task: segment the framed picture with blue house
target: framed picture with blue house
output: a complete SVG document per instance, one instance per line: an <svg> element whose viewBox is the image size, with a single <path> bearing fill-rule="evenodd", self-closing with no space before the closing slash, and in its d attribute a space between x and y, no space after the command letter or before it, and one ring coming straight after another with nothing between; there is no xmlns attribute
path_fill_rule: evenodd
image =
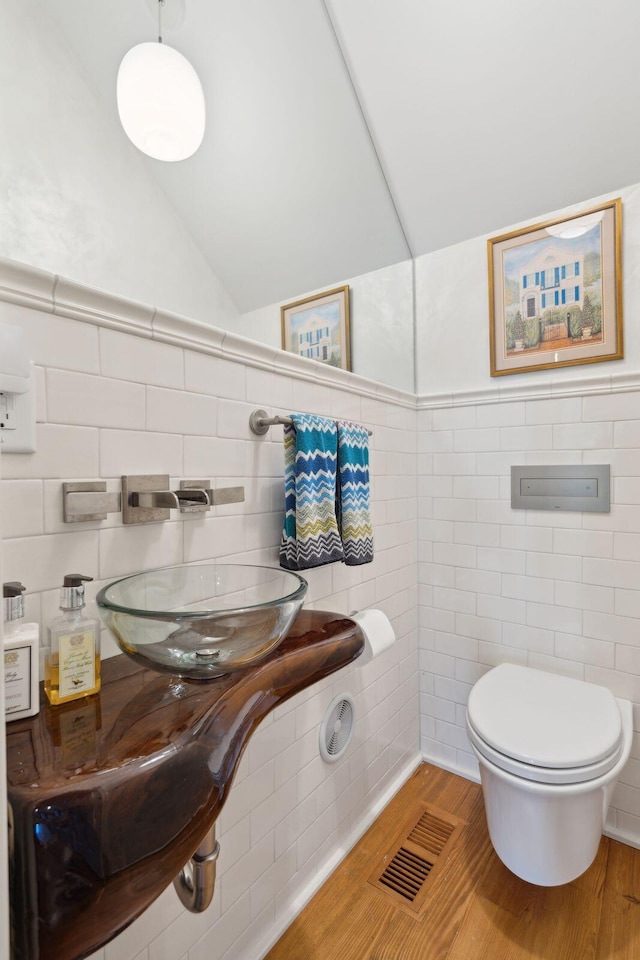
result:
<svg viewBox="0 0 640 960"><path fill-rule="evenodd" d="M621 199L615 199L564 218L543 222L488 240L490 339L491 376L497 376L579 364L621 359L623 355L621 262Z"/></svg>
<svg viewBox="0 0 640 960"><path fill-rule="evenodd" d="M282 349L313 360L351 371L350 337L349 285L321 292L285 305L281 307Z"/></svg>

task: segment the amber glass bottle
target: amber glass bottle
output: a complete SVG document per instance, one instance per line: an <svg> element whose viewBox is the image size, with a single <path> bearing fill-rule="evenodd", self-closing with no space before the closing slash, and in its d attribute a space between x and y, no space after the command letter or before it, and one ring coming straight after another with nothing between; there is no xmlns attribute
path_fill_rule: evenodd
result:
<svg viewBox="0 0 640 960"><path fill-rule="evenodd" d="M100 689L101 679L100 640L100 625L98 620L83 616L84 601L84 581L90 581L91 577L78 574L64 576L64 584L61 590L60 601L61 615L52 621L49 627L49 645L45 660L45 692L50 704L55 705L97 693Z"/></svg>

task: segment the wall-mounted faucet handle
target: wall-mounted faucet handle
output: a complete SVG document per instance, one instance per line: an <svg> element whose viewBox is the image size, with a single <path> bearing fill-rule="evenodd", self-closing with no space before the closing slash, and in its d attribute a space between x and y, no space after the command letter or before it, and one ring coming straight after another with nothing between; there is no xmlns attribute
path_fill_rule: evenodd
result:
<svg viewBox="0 0 640 960"><path fill-rule="evenodd" d="M93 521L99 521L107 519L107 513L120 512L122 500L120 492L107 493L106 488L106 482L102 481L63 482L63 518L65 523Z"/></svg>
<svg viewBox="0 0 640 960"><path fill-rule="evenodd" d="M219 487L215 489L211 489L211 485L209 480L187 480L181 482L181 491L187 493L191 488L191 492L202 492L207 494L207 507L203 508L195 505L189 512L199 512L212 506L224 505L233 503L244 502L245 498L245 490L244 486L227 487Z"/></svg>
<svg viewBox="0 0 640 960"><path fill-rule="evenodd" d="M215 506L233 503L244 502L245 498L245 490L244 486L236 486L234 487L225 487L217 488L211 491L211 503Z"/></svg>

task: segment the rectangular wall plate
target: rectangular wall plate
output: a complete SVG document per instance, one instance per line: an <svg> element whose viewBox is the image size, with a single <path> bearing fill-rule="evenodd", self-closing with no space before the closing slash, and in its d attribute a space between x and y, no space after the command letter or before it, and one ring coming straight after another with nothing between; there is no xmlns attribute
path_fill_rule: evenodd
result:
<svg viewBox="0 0 640 960"><path fill-rule="evenodd" d="M123 524L137 524L164 521L170 519L170 509L166 507L156 507L138 506L136 494L164 492L169 492L169 475L128 475L122 477L122 496Z"/></svg>
<svg viewBox="0 0 640 960"><path fill-rule="evenodd" d="M561 466L551 465L511 466L511 507L517 509L559 510L589 512L610 512L610 465L583 465Z"/></svg>

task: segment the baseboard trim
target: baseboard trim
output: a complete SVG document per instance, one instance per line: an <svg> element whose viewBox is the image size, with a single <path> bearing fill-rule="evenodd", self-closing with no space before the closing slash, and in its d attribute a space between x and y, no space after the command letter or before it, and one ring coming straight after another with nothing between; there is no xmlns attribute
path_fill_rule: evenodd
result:
<svg viewBox="0 0 640 960"><path fill-rule="evenodd" d="M445 762L437 758L429 756L427 753L423 752L422 759L426 762L476 783L480 783L480 777L474 775L467 770L455 764ZM640 849L640 838L627 831L615 826L606 826L603 830L603 835L609 838L632 847L636 849Z"/></svg>
<svg viewBox="0 0 640 960"><path fill-rule="evenodd" d="M617 827L605 827L603 834L607 837L614 840L637 849L640 849L640 837L635 836Z"/></svg>
<svg viewBox="0 0 640 960"><path fill-rule="evenodd" d="M421 763L425 762L473 782L479 783L480 779L465 768L454 763L446 762L423 751L411 758L382 794L360 819L345 841L319 868L313 877L276 920L275 924L258 940L249 955L255 960L261 960L274 945L330 875L367 830L383 809L409 778ZM616 827L608 827L602 832L607 837L640 850L640 839Z"/></svg>
<svg viewBox="0 0 640 960"><path fill-rule="evenodd" d="M473 782L480 783L480 776L472 773L467 769L454 763L447 762L437 757L429 755L427 752L423 751L422 756L422 760L446 771L462 777Z"/></svg>
<svg viewBox="0 0 640 960"><path fill-rule="evenodd" d="M351 831L342 845L321 864L314 876L291 902L283 913L276 918L276 922L249 953L253 960L259 960L265 956L326 880L375 820L383 809L396 794L425 758L418 752L407 763L386 788L384 792L363 815Z"/></svg>

